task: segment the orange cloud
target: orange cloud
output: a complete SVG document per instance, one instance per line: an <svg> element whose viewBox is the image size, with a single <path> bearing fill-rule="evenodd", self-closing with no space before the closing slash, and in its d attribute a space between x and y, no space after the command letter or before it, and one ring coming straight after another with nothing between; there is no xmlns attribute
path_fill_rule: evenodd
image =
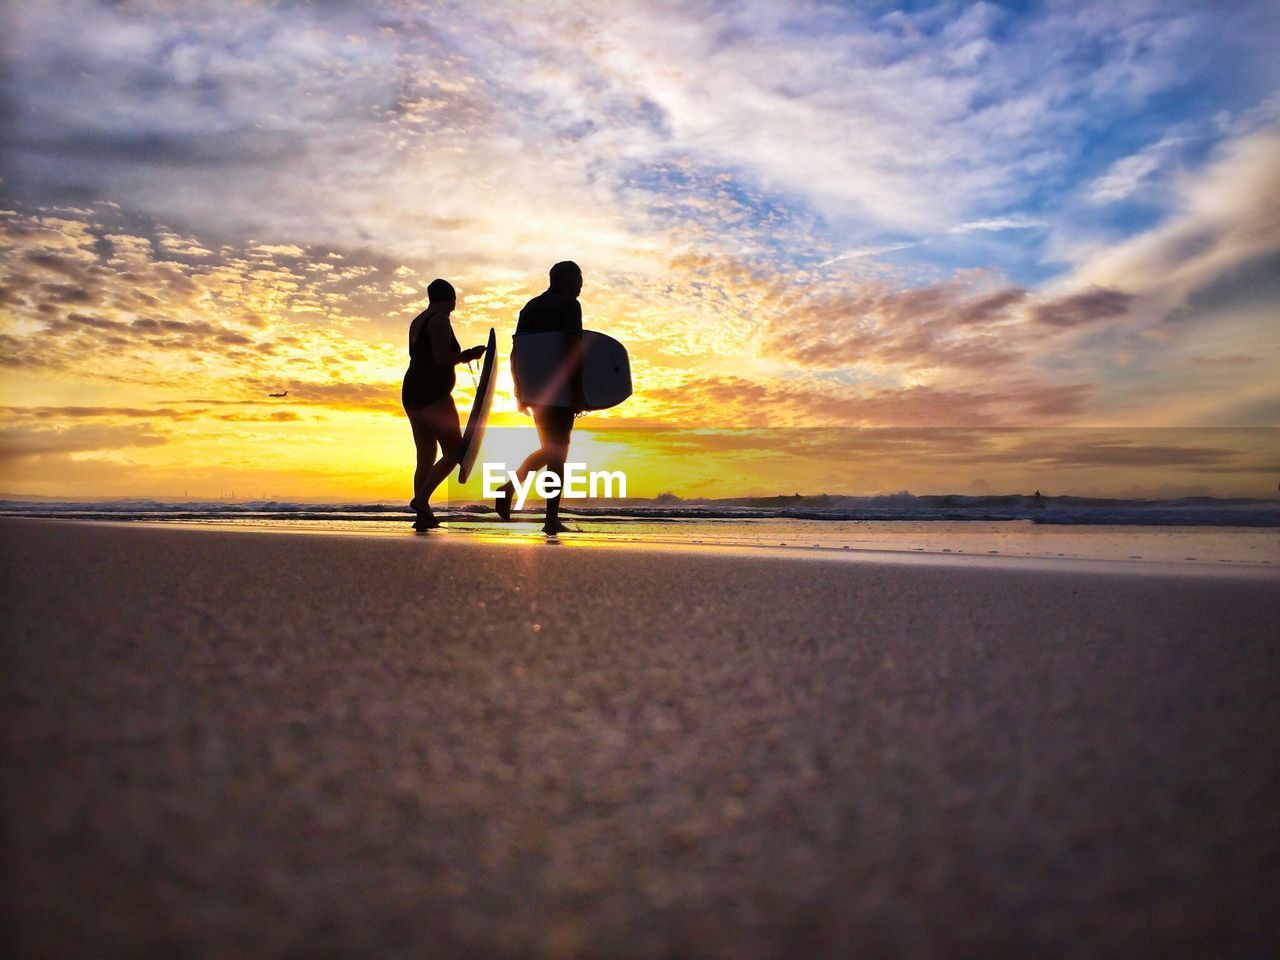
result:
<svg viewBox="0 0 1280 960"><path fill-rule="evenodd" d="M1092 388L1085 384L1054 385L1019 379L1008 381L1002 389L852 386L813 379L784 384L756 382L736 377L694 378L680 385L650 392L647 398L669 424L703 424L709 426L753 426L757 427L834 425L857 426L963 426L1005 424L1048 424L1065 422L1082 410Z"/></svg>

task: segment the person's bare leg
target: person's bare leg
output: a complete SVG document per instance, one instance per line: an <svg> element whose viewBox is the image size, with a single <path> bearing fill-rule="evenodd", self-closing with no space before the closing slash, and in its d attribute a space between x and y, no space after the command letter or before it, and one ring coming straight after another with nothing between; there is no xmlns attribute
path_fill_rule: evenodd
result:
<svg viewBox="0 0 1280 960"><path fill-rule="evenodd" d="M549 460L545 447L539 447L524 460L515 472L516 479L522 483L528 475L546 466ZM509 521L514 500L514 482L510 479L501 486L498 496L495 501L495 509L501 520Z"/></svg>
<svg viewBox="0 0 1280 960"><path fill-rule="evenodd" d="M547 463L546 470L560 481L555 495L547 499L545 520L542 529L544 533L552 535L568 531L568 528L559 521L558 517L563 488L564 467L568 449L558 446L552 450L553 459Z"/></svg>
<svg viewBox="0 0 1280 960"><path fill-rule="evenodd" d="M413 481L413 497L410 506L416 513L430 515L431 511L428 502L429 492L425 488L426 481L436 460L436 439L422 410L414 410L408 414L416 450L416 462Z"/></svg>
<svg viewBox="0 0 1280 960"><path fill-rule="evenodd" d="M551 462L551 456L546 447L542 446L528 456L516 470L516 477L518 481L523 482L527 475L540 469Z"/></svg>
<svg viewBox="0 0 1280 960"><path fill-rule="evenodd" d="M513 503L515 481L523 483L529 474L545 467L563 483L564 464L569 450L566 444L559 442L559 432L553 424L554 412L541 408L535 408L534 419L537 426L540 443L539 448L529 455L515 471L515 480L509 480L503 486L495 502L495 509L501 519L509 521ZM547 501L547 516L542 529L547 533L563 532L568 529L559 523L558 516L561 491Z"/></svg>
<svg viewBox="0 0 1280 960"><path fill-rule="evenodd" d="M551 459L547 442L539 428L540 447L525 458L515 472L516 481L523 483L526 477L547 465ZM500 487L500 492L495 501L495 510L500 518L505 521L510 520L514 499L514 482L510 479Z"/></svg>
<svg viewBox="0 0 1280 960"><path fill-rule="evenodd" d="M451 473L457 465L461 441L460 426L457 412L451 397L430 408L430 423L434 439L438 442L441 454L431 467L423 481L422 487L426 494L419 494L425 503L435 490Z"/></svg>
<svg viewBox="0 0 1280 960"><path fill-rule="evenodd" d="M424 487L428 497L452 472L458 463L458 455L461 437L446 435L438 438L441 449L441 455L431 468L424 482Z"/></svg>
<svg viewBox="0 0 1280 960"><path fill-rule="evenodd" d="M559 521L559 513L563 491L564 475L573 425L573 414L570 410L557 409L549 411L540 427L540 433L548 458L547 470L557 478L556 495L547 499L545 521L542 529L545 534L552 535L567 532L569 528Z"/></svg>

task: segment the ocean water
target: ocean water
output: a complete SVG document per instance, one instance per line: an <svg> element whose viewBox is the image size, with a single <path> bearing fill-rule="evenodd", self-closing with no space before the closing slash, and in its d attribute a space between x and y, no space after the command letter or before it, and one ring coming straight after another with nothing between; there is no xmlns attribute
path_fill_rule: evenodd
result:
<svg viewBox="0 0 1280 960"><path fill-rule="evenodd" d="M916 496L900 494L886 497L826 497L691 501L668 498L656 501L577 505L561 514L573 531L557 540L565 545L695 550L730 550L792 555L865 558L867 554L938 557L1222 565L1280 568L1280 501L1193 498L1166 501L1048 498L1038 505L1029 497ZM117 500L97 502L0 500L0 515L123 522L149 522L245 529L412 537L411 515L403 504ZM544 542L538 510L517 514L513 523L501 523L487 504L436 508L444 527L427 535L507 543Z"/></svg>

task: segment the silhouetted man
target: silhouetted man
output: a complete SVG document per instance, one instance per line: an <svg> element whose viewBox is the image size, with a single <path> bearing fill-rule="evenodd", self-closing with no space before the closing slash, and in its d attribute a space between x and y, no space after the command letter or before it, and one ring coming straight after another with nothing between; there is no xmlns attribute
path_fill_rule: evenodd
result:
<svg viewBox="0 0 1280 960"><path fill-rule="evenodd" d="M562 260L550 269L548 290L528 302L519 314L516 335L536 333L566 333L566 360L572 364L569 372L570 406L541 403L527 403L537 427L541 447L524 461L516 471L516 478L523 483L527 475L544 467L562 483L574 420L574 408L582 408L581 362L582 311L578 298L584 281L577 263ZM569 529L557 520L562 492L558 489L556 495L547 499L544 533L556 534ZM508 480L495 504L498 513L504 521L510 518L514 484ZM520 396L517 385L517 399L522 410L526 409L526 398Z"/></svg>

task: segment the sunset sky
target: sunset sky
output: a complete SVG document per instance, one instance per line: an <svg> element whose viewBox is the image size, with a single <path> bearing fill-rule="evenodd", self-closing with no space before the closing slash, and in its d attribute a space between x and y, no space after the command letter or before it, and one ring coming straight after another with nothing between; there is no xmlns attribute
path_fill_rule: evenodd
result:
<svg viewBox="0 0 1280 960"><path fill-rule="evenodd" d="M426 283L445 276L461 293L453 327L465 347L497 327L502 361L494 424L521 426L504 367L516 313L561 258L582 264L584 321L630 348L636 394L620 408L581 421L575 452L593 467L628 463L636 495L1018 491L1038 486L1055 493L1275 495L1280 457L1280 2L930 3L111 3L11 0L0 15L0 495L408 499L414 447L398 401L408 321L425 305ZM473 387L463 367L456 396L465 415ZM500 428L493 450L520 443Z"/></svg>

